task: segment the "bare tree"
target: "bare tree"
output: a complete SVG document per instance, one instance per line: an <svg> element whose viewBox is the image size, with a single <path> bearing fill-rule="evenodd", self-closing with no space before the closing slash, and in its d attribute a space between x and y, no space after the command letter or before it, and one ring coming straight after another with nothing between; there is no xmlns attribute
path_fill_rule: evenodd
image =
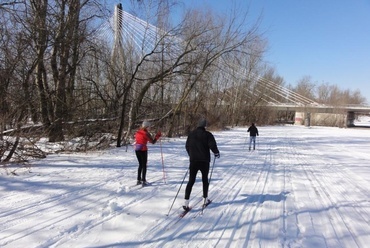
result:
<svg viewBox="0 0 370 248"><path fill-rule="evenodd" d="M315 99L315 96L316 88L315 84L310 81L312 80L310 76L304 76L303 78L298 81L296 86L294 89L295 92L310 99Z"/></svg>
<svg viewBox="0 0 370 248"><path fill-rule="evenodd" d="M127 135L129 135L131 129L139 116L148 118L148 113L145 117L142 112L145 103L145 99L150 99L152 104L154 99L148 95L151 88L161 85L163 93L163 81L170 85L175 81L181 90L178 95L176 90L177 100L174 101L175 104L171 111L172 115L171 125L169 126L168 135L171 136L174 129L176 114L181 110L183 105L187 101L198 103L192 107L193 112L203 109L200 114L207 115L211 106L217 106L217 101L212 104L206 97L217 92L209 92L210 89L223 90L218 87L212 87L215 83L212 76L217 71L218 67L225 60L233 59L238 56L248 56L253 55L257 57L256 51L251 48L253 43L261 42L257 33L257 26L252 26L248 32L243 32L242 25L236 25L236 19L232 17L228 23L221 19L217 20L211 13L206 14L191 10L181 23L181 25L166 32L159 32L157 38L154 42L152 48L141 55L139 60L135 62L137 66L130 66L134 70L126 72L132 76L129 85L135 85L134 94L131 107L129 114L129 121ZM258 57L262 50L258 50ZM148 41L142 40L143 44ZM194 112L193 116L198 115ZM227 63L222 66L228 66ZM196 94L189 94L192 92Z"/></svg>

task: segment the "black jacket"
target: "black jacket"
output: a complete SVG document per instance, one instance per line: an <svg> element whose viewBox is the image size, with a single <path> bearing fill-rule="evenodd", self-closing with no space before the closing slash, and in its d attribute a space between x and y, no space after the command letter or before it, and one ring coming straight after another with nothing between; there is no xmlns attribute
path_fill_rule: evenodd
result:
<svg viewBox="0 0 370 248"><path fill-rule="evenodd" d="M259 134L258 135L258 130L255 125L251 125L248 129L247 132L250 132L250 136L258 136Z"/></svg>
<svg viewBox="0 0 370 248"><path fill-rule="evenodd" d="M210 154L210 150L215 154L219 153L219 151L214 137L210 132L206 131L204 127L198 127L189 134L186 143L185 147L188 154L190 158L190 161L203 161L210 162L211 159Z"/></svg>

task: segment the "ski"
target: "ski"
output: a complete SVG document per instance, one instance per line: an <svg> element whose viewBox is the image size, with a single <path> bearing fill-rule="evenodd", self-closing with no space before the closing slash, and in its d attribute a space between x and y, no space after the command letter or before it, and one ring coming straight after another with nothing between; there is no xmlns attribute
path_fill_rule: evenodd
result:
<svg viewBox="0 0 370 248"><path fill-rule="evenodd" d="M201 209L195 216L194 214L193 218L199 217L197 216L203 215L205 207L206 208L211 202L212 204L212 200L206 200L208 201L204 204L203 204Z"/></svg>
<svg viewBox="0 0 370 248"><path fill-rule="evenodd" d="M179 218L183 218L187 213L191 211L192 207L189 207L189 209L185 210L184 209L182 213L180 213Z"/></svg>
<svg viewBox="0 0 370 248"><path fill-rule="evenodd" d="M207 200L206 204L203 205L203 209L207 207L211 202L212 204L212 200Z"/></svg>
<svg viewBox="0 0 370 248"><path fill-rule="evenodd" d="M156 179L150 182L136 184L129 186L129 189L140 189L150 186L154 186L158 185L158 184L162 179L163 178L159 178L157 179Z"/></svg>
<svg viewBox="0 0 370 248"><path fill-rule="evenodd" d="M141 188L143 187L142 184L136 184L129 186L130 189Z"/></svg>
<svg viewBox="0 0 370 248"><path fill-rule="evenodd" d="M203 210L213 201L211 200L206 200L208 201L204 204L203 204L201 213L203 214Z"/></svg>
<svg viewBox="0 0 370 248"><path fill-rule="evenodd" d="M178 214L178 218L177 218L171 223L167 226L166 230L170 230L173 226L180 222L183 218L188 213L192 210L192 206L191 208L190 206L188 210L182 210L182 212Z"/></svg>
<svg viewBox="0 0 370 248"><path fill-rule="evenodd" d="M194 207L189 207L189 209L188 210L184 210L178 215L178 219L174 221L167 229L168 231L170 228L171 225L171 227L175 225L183 219L193 208ZM209 205L212 201L210 199L206 204L202 205L202 207L201 211L197 212L193 217L194 218L197 216L202 214L203 213L203 209ZM199 204L200 201L199 201L195 204Z"/></svg>
<svg viewBox="0 0 370 248"><path fill-rule="evenodd" d="M144 185L142 184L136 184L129 186L129 190L137 190L153 185L150 183L148 183Z"/></svg>

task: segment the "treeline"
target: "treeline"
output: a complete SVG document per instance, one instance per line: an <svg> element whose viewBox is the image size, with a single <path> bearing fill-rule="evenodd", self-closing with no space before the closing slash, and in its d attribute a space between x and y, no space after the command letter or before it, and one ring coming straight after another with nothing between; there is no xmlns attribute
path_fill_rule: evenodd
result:
<svg viewBox="0 0 370 248"><path fill-rule="evenodd" d="M299 94L311 99L319 103L333 106L354 105L361 105L366 103L367 99L363 97L361 93L358 89L354 91L347 89L340 89L337 85L328 83L318 83L312 82L311 76L305 76L297 82L296 86L289 85L288 87Z"/></svg>

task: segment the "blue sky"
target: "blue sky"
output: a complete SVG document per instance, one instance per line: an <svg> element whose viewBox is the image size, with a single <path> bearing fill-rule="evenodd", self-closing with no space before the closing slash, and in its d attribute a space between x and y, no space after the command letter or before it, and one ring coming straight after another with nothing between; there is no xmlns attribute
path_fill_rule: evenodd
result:
<svg viewBox="0 0 370 248"><path fill-rule="evenodd" d="M275 69L277 73L285 79L286 83L294 85L305 76L310 76L313 83L319 84L326 83L337 85L341 89L354 91L359 89L370 105L370 0L216 0L187 0L190 5L211 8L216 12L221 13L229 12L236 5L238 9L245 10L249 9L250 18L262 17L260 28L268 42L268 49L265 60Z"/></svg>

